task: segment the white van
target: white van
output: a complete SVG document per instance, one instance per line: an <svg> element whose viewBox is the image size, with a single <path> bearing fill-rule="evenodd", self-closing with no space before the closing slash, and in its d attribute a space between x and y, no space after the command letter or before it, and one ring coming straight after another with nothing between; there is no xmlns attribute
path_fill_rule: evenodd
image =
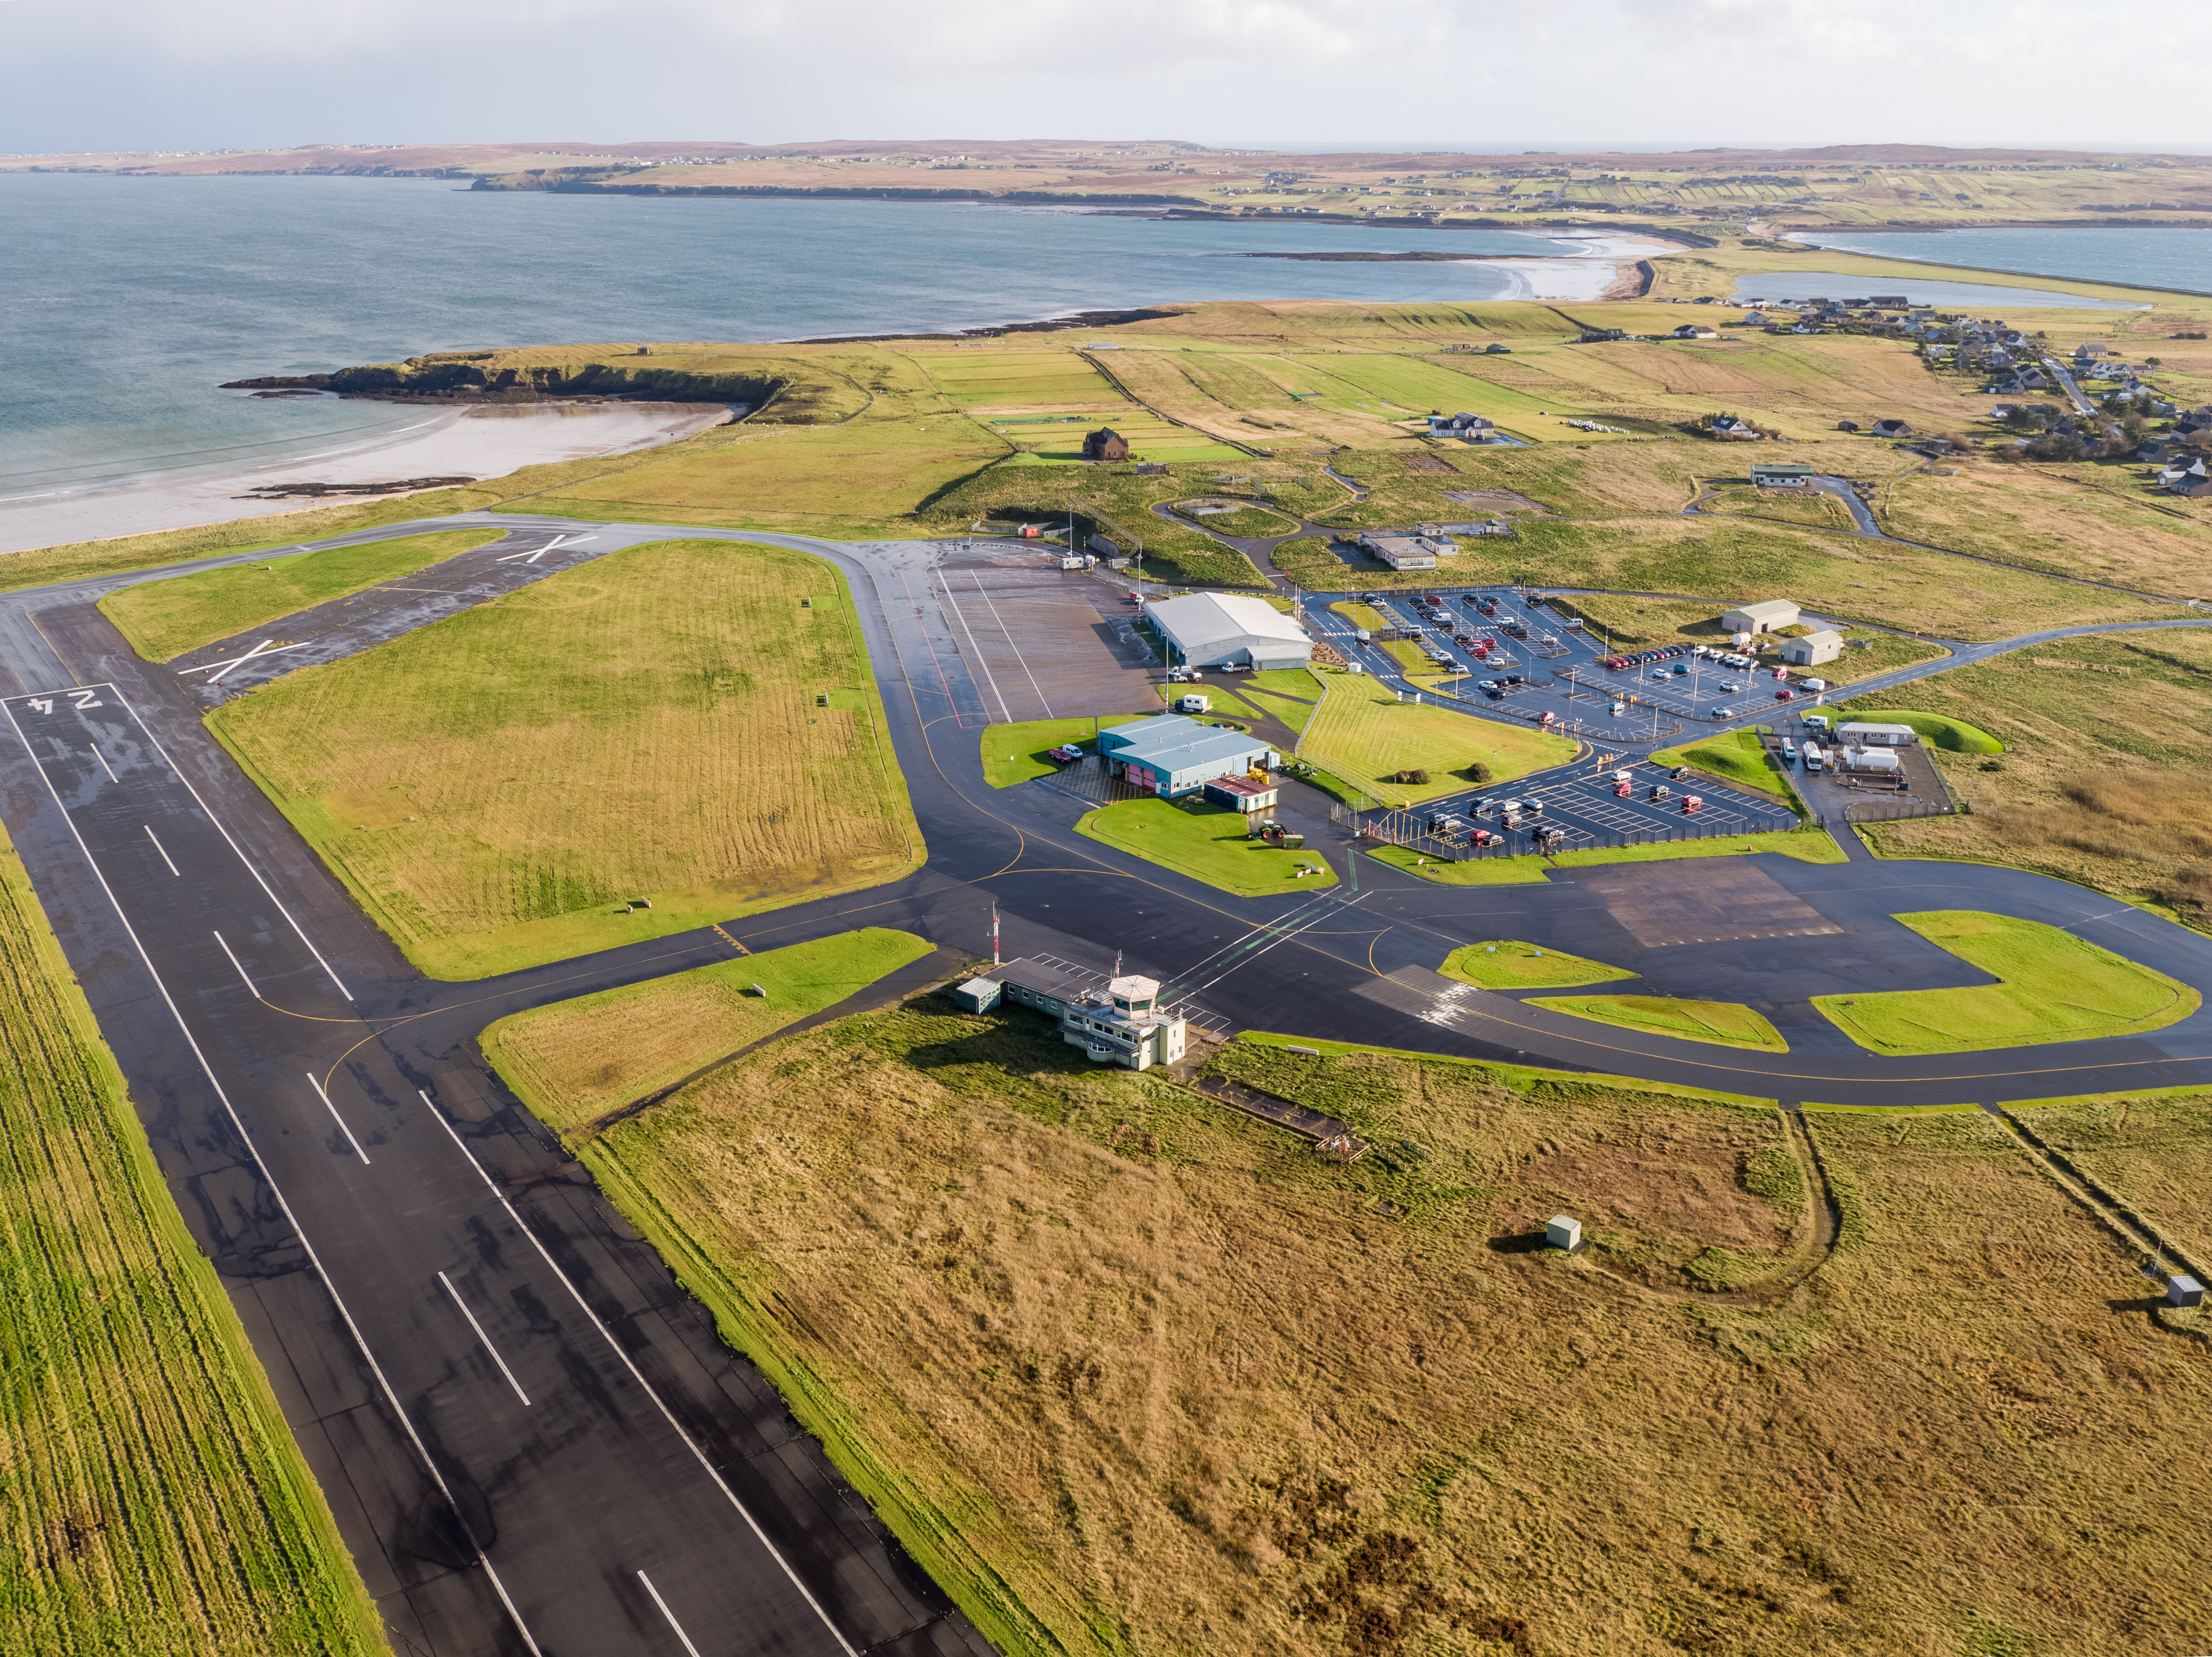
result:
<svg viewBox="0 0 2212 1657"><path fill-rule="evenodd" d="M1805 679L1796 681L1796 688L1802 691L1815 693L1824 692L1829 686L1826 681L1816 679Z"/></svg>

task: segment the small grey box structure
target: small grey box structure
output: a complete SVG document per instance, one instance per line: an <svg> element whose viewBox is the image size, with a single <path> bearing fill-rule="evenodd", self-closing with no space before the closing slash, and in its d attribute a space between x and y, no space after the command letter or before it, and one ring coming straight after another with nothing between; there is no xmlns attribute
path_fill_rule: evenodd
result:
<svg viewBox="0 0 2212 1657"><path fill-rule="evenodd" d="M974 1014L989 1011L999 1006L1001 996L1002 985L993 979L979 977L957 984L952 991L953 999L962 1010Z"/></svg>
<svg viewBox="0 0 2212 1657"><path fill-rule="evenodd" d="M2193 1276L2184 1274L2172 1276L2167 1283L2167 1301L2170 1305L2179 1307L2195 1307L2203 1304L2203 1290L2202 1284Z"/></svg>
<svg viewBox="0 0 2212 1657"><path fill-rule="evenodd" d="M1581 1221L1563 1214L1554 1215L1547 1221L1546 1236L1548 1245L1570 1252L1578 1249L1583 1242Z"/></svg>

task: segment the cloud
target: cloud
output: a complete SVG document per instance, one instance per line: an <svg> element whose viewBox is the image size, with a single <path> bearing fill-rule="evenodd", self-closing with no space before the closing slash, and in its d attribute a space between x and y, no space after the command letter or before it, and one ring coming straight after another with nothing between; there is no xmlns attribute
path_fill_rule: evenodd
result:
<svg viewBox="0 0 2212 1657"><path fill-rule="evenodd" d="M1926 0L1906 14L1842 10L1814 0L1607 0L1517 9L1460 0L1387 8L1362 0L1045 0L985 6L975 0L98 0L66 8L0 0L0 149L220 148L295 142L638 137L1185 137L1222 143L1436 143L1455 148L1883 142L2202 145L2197 87L2212 16L2130 0L2100 9L2105 34L2160 39L2160 52L2130 61L2126 105L2081 97L2079 17L2047 0Z"/></svg>

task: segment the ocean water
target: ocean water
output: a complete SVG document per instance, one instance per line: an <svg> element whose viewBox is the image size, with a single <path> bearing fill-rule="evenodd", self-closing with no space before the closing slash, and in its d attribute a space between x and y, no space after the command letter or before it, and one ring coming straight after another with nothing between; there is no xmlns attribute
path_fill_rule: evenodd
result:
<svg viewBox="0 0 2212 1657"><path fill-rule="evenodd" d="M2146 308L2145 302L2102 300L2051 289L2039 289L2014 284L1970 283L1921 278L1906 271L1881 277L1795 268L1739 277L1732 292L1738 303L1829 297L1842 300L1878 294L1904 295L1912 303L1989 315L2007 308L2045 308L2124 310Z"/></svg>
<svg viewBox="0 0 2212 1657"><path fill-rule="evenodd" d="M0 499L242 463L302 460L419 422L417 408L339 399L270 400L216 389L225 380L315 372L442 350L601 340L769 340L897 331L938 332L1158 302L1243 297L1463 302L1504 294L1512 279L1480 263L1308 263L1224 256L1243 252L1370 250L1546 254L1565 251L1550 237L1515 232L1427 232L1291 222L1184 223L1048 209L802 200L708 202L471 192L450 181L311 178L126 179L86 174L0 174Z"/></svg>
<svg viewBox="0 0 2212 1657"><path fill-rule="evenodd" d="M1821 231L1792 236L1816 246L1881 257L1914 259L1988 271L2137 284L2212 295L2212 228L2073 228L2052 227L1849 233Z"/></svg>

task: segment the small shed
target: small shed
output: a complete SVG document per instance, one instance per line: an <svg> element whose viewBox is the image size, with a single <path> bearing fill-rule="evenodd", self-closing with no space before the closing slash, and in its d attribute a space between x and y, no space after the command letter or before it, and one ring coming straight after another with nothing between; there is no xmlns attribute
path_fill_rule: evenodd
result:
<svg viewBox="0 0 2212 1657"><path fill-rule="evenodd" d="M977 1014L989 1011L999 1006L1003 986L995 980L979 977L957 984L951 992L955 1002L963 1011Z"/></svg>
<svg viewBox="0 0 2212 1657"><path fill-rule="evenodd" d="M1580 1248L1583 1241L1581 1221L1563 1213L1553 1216L1547 1221L1546 1230L1547 1241L1552 1246L1571 1252Z"/></svg>
<svg viewBox="0 0 2212 1657"><path fill-rule="evenodd" d="M2177 1307L2194 1307L2202 1305L2204 1289L2197 1279L2187 1274L2178 1274L2167 1281L2167 1300L2169 1304Z"/></svg>
<svg viewBox="0 0 2212 1657"><path fill-rule="evenodd" d="M1280 792L1275 784L1241 776L1225 775L1206 783L1202 795L1206 801L1249 814L1277 808Z"/></svg>
<svg viewBox="0 0 2212 1657"><path fill-rule="evenodd" d="M1127 460L1129 454L1128 444L1125 438L1109 428L1103 428L1085 435L1082 449L1083 458L1088 460L1112 462Z"/></svg>
<svg viewBox="0 0 2212 1657"><path fill-rule="evenodd" d="M1721 619L1723 629L1732 634L1771 632L1797 624L1801 615L1799 606L1788 600L1773 600L1752 603L1725 612Z"/></svg>
<svg viewBox="0 0 2212 1657"><path fill-rule="evenodd" d="M1815 667L1838 659L1843 652L1844 640L1840 633L1832 630L1824 630L1786 641L1780 653L1784 662L1793 667Z"/></svg>

